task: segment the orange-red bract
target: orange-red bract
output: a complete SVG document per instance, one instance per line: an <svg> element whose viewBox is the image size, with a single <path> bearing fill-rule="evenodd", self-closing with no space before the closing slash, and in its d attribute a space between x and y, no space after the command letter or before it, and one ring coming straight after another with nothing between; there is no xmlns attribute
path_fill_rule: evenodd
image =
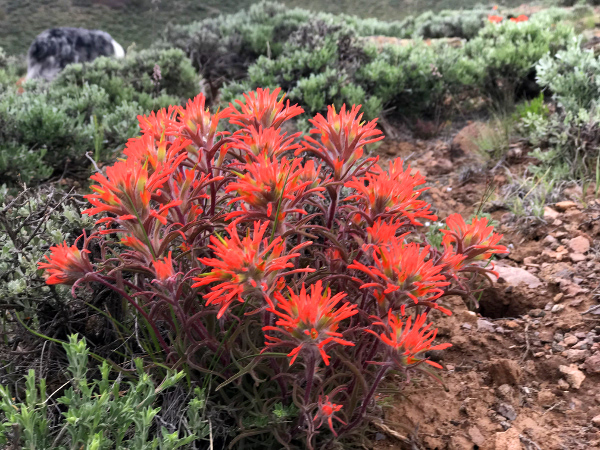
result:
<svg viewBox="0 0 600 450"><path fill-rule="evenodd" d="M214 304L220 307L217 317L220 318L234 301L244 302L242 294L252 291L267 294L276 284L280 277L293 273L315 271L310 268L291 270L294 266L290 261L300 255L299 250L313 243L308 241L294 247L286 252L286 243L279 236L270 243L264 237L270 223L255 221L254 225L253 236L249 233L241 240L237 230L238 223L234 222L226 228L230 238L223 238L217 235L211 235L209 248L214 251L215 258L199 258L200 263L212 268L211 272L203 274L195 278L193 288L218 283L211 287L211 291L203 295L208 305Z"/></svg>
<svg viewBox="0 0 600 450"><path fill-rule="evenodd" d="M276 323L277 327L269 326L263 327L263 331L272 331L281 332L290 337L297 346L287 355L292 358L289 365L293 364L302 349L317 349L326 365L329 365L329 357L325 351L325 346L331 343L335 343L347 346L355 346L352 342L342 339L342 334L337 331L341 321L358 313L357 306L348 302L340 307L335 308L341 300L346 297L346 293L341 292L332 296L330 289L324 289L320 280L311 286L308 294L303 283L299 296L288 287L288 294L287 298L279 292L275 292L276 307L268 309L279 317ZM280 339L266 334L267 346L277 346L284 342Z"/></svg>
<svg viewBox="0 0 600 450"><path fill-rule="evenodd" d="M338 413L341 410L343 406L338 404L333 403L329 400L329 396L325 395L326 396L319 396L318 403L318 409L316 414L313 419L313 423L319 420L319 423L315 425L317 429L321 427L324 421L327 421L330 429L335 437L337 434L333 427L333 419L334 419L346 426L346 423L334 414Z"/></svg>
<svg viewBox="0 0 600 450"><path fill-rule="evenodd" d="M446 221L448 229L439 230L444 234L443 245L449 245L456 244L456 253L467 255L468 260L484 260L488 259L494 254L508 253L508 249L504 246L498 244L503 235L495 233L493 226L488 226L488 222L487 218L474 218L468 226L463 217L459 214L453 214L448 217Z"/></svg>
<svg viewBox="0 0 600 450"><path fill-rule="evenodd" d="M425 183L425 179L417 172L411 174L411 168L403 169L403 161L399 158L389 163L389 170L385 171L377 164L364 176L345 183L346 187L354 189L358 192L345 200L358 202L365 212L373 221L382 216L405 218L414 225L422 225L415 219L420 218L432 220L438 219L430 210L430 204L417 198L428 188L416 188Z"/></svg>
<svg viewBox="0 0 600 450"><path fill-rule="evenodd" d="M421 353L433 350L444 350L452 345L448 343L432 345L437 335L437 329L431 329L431 323L426 325L427 315L423 314L418 315L412 324L413 318L409 317L403 322L401 318L389 311L386 321L378 320L372 323L376 326L382 326L385 331L379 334L372 330L368 329L366 331L376 336L394 351L395 355L394 361L402 367L407 367L424 361L426 363L438 368L443 368L438 364L419 357ZM401 315L405 313L404 308L402 308Z"/></svg>
<svg viewBox="0 0 600 450"><path fill-rule="evenodd" d="M38 262L38 269L45 270L46 283L50 285L57 284L63 284L72 285L87 274L95 271L87 256L90 252L86 249L80 250L75 245L69 246L65 243L50 248L51 256L45 255L46 262Z"/></svg>
<svg viewBox="0 0 600 450"><path fill-rule="evenodd" d="M272 92L268 89L256 88L258 90L243 94L245 102L236 100L240 110L232 103L223 112L222 118L229 118L231 123L248 128L253 127L257 129L261 127L265 129L270 127L274 128L278 128L286 121L301 114L305 111L297 105L290 106L289 99L284 106L284 95L278 100L277 98L282 88L277 88Z"/></svg>
<svg viewBox="0 0 600 450"><path fill-rule="evenodd" d="M338 114L333 106L328 106L327 119L319 113L310 121L314 127L309 133L319 135L320 142L309 136L305 137L304 147L296 151L296 155L304 151L314 154L332 168L334 180L338 181L346 179L350 174L350 170L363 155L365 145L376 142L384 138L381 131L375 128L377 119L365 124L362 120L362 112L359 116L360 105L354 105L349 112L344 104Z"/></svg>

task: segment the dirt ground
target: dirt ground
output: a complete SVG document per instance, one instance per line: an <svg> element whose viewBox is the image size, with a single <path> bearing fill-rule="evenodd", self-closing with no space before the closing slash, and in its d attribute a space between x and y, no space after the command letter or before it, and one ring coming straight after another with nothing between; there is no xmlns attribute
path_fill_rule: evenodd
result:
<svg viewBox="0 0 600 450"><path fill-rule="evenodd" d="M581 195L546 207L543 219L517 219L497 201L485 206L499 224L496 231L504 234L503 242L512 252L495 263L500 275L496 288L484 291L477 313L470 312L460 298L444 299L454 314L450 317L437 317L439 342L451 342L454 346L434 357L447 369L442 374L444 386L428 378L418 378L404 388L401 395L391 400L377 437L377 449L446 449L519 450L600 449L600 304L597 296L600 273L600 202L591 197L583 205ZM476 209L490 186L498 192L507 181L501 170L491 171L476 152L472 139L481 124L474 123L445 139L388 141L377 150L383 159L402 156L425 175L431 188L427 193L442 220L453 211L468 215ZM514 155L505 162L511 171L519 171L527 162L527 151L517 143L511 146Z"/></svg>

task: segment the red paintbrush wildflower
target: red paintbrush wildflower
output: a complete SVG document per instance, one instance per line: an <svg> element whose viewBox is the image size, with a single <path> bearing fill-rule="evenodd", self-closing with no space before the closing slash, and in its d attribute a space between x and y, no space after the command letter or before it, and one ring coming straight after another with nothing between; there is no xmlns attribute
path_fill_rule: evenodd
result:
<svg viewBox="0 0 600 450"><path fill-rule="evenodd" d="M451 245L446 245L442 254L436 264L443 267L442 272L446 272L450 273L455 278L462 267L463 268L465 264L466 255L456 253Z"/></svg>
<svg viewBox="0 0 600 450"><path fill-rule="evenodd" d="M467 260L488 260L493 254L508 253L508 249L504 246L497 244L503 236L493 232L493 227L488 225L488 218L474 218L469 226L466 224L463 217L459 214L453 214L447 218L446 223L449 229L445 230L440 230L444 235L443 242L444 246L456 244L456 253L465 255Z"/></svg>
<svg viewBox="0 0 600 450"><path fill-rule="evenodd" d="M168 160L176 157L184 152L186 146L191 142L178 139L173 141L157 140L150 134L146 134L140 137L130 139L127 143L124 152L128 159L132 159L138 162L139 166L143 166L147 167L150 173L156 170Z"/></svg>
<svg viewBox="0 0 600 450"><path fill-rule="evenodd" d="M146 164L142 164L135 158L128 158L124 161L119 161L106 169L106 177L99 173L94 174L90 178L100 184L90 186L95 193L84 196L94 207L84 210L84 214L93 215L103 212L111 213L119 216L119 220L127 220L137 218L144 220L148 215L152 215L149 206L151 198L164 184L172 173L187 155L183 153L176 158L167 161L149 175ZM176 206L172 204L163 206L163 210L167 206Z"/></svg>
<svg viewBox="0 0 600 450"><path fill-rule="evenodd" d="M327 395L323 397L319 395L318 405L318 409L317 413L313 419L313 423L319 420L319 422L316 426L317 429L321 427L324 421L327 421L329 427L333 434L337 437L337 434L333 427L333 418L344 425L347 423L334 415L342 409L342 405L332 403Z"/></svg>
<svg viewBox="0 0 600 450"><path fill-rule="evenodd" d="M258 89L243 95L246 103L239 100L235 101L240 106L241 112L231 103L223 112L223 118L229 118L231 123L247 128L253 127L258 130L261 126L264 129L271 128L279 128L283 122L303 113L304 109L296 105L290 106L289 99L284 106L284 102L285 94L279 101L277 98L282 88L277 88L271 93L269 89L256 88Z"/></svg>
<svg viewBox="0 0 600 450"><path fill-rule="evenodd" d="M525 22L529 20L528 16L522 14L517 17L510 18L510 21L518 23L521 22Z"/></svg>
<svg viewBox="0 0 600 450"><path fill-rule="evenodd" d="M322 282L320 280L310 287L310 294L307 294L305 285L302 286L300 295L296 295L288 286L289 298L285 298L280 292L275 292L274 296L277 301L277 309L272 307L268 310L279 317L276 323L277 327L269 326L263 327L263 331L274 331L283 333L291 338L291 342L287 342L275 337L265 335L267 347L292 344L297 346L287 355L291 357L290 365L292 365L302 349L318 350L325 364L329 366L329 357L325 351L325 346L331 343L336 343L348 346L354 346L354 343L342 339L342 334L337 331L341 321L358 313L357 306L348 302L335 310L336 305L348 294L341 292L332 297L329 287L323 292Z"/></svg>
<svg viewBox="0 0 600 450"><path fill-rule="evenodd" d="M74 245L69 247L64 241L62 245L54 246L50 248L51 256L45 255L46 262L38 262L38 269L45 270L46 283L50 285L57 284L64 284L71 285L83 277L88 273L94 272L94 268L86 255L90 253L87 249L80 250Z"/></svg>
<svg viewBox="0 0 600 450"><path fill-rule="evenodd" d="M163 108L156 113L153 110L148 116L138 115L137 117L142 134L151 136L158 141L164 141L166 136L172 136L178 134L181 125L175 119L176 107L170 105L167 109Z"/></svg>
<svg viewBox="0 0 600 450"><path fill-rule="evenodd" d="M427 314L419 314L412 325L412 317L408 317L406 321L404 322L390 310L387 317L387 321L379 321L373 322L373 325L384 327L385 331L379 334L372 330L367 329L366 331L376 336L391 349L391 359L398 367L405 368L424 362L428 364L441 369L442 366L434 362L426 360L418 355L422 353L434 350L443 350L452 346L449 343L432 345L437 335L437 329L430 329L432 324L425 325ZM404 306L401 310L401 315L405 316Z"/></svg>
<svg viewBox="0 0 600 450"><path fill-rule="evenodd" d="M313 183L319 183L319 178L308 181L302 180L305 170L318 176L318 170L314 170L314 163L308 164L306 168L302 168L300 159L296 158L290 162L284 157L280 162L276 158L270 159L263 153L255 161L245 165L246 174L238 174L239 178L237 182L230 183L226 188L226 192L237 192L238 196L229 203L241 202L242 211L233 211L227 215L226 220L241 216L246 220L260 219L274 221L278 224L282 224L286 216L291 213L307 214L304 210L294 206L309 195L325 190L321 187L312 187ZM246 207L250 205L250 211Z"/></svg>
<svg viewBox="0 0 600 450"><path fill-rule="evenodd" d="M205 105L206 101L204 94L199 94L192 100L188 100L185 108L179 108L180 121L182 125L181 128L181 134L184 138L189 139L197 146L208 151L213 147L215 139L218 135L217 130L218 124L223 115L218 112L212 116Z"/></svg>
<svg viewBox="0 0 600 450"><path fill-rule="evenodd" d="M294 273L303 272L314 272L313 268L286 270L294 267L290 260L299 256L298 250L313 243L308 241L294 247L285 256L286 244L279 236L269 244L268 240L263 238L270 222L261 223L257 221L254 225L253 237L248 233L241 241L237 231L238 222L233 222L226 228L230 238L224 239L217 235L211 235L209 248L215 252L215 258L198 258L201 263L212 268L211 272L203 274L193 280L197 282L191 287L200 287L216 282L209 293L202 295L209 305L213 304L221 306L216 318L221 317L233 301L245 302L241 295L259 291L270 302L268 295L281 277Z"/></svg>
<svg viewBox="0 0 600 450"><path fill-rule="evenodd" d="M492 23L498 23L502 22L503 18L503 17L496 15L489 15L488 17L488 21Z"/></svg>
<svg viewBox="0 0 600 450"><path fill-rule="evenodd" d="M268 158L278 157L287 152L292 152L301 146L293 142L301 133L297 133L292 135L286 139L286 133L281 133L280 129L272 128L268 128L264 129L260 126L258 130L252 127L245 130L245 133L235 139L231 147L242 150L248 156L249 160L256 160L259 155L264 155Z"/></svg>
<svg viewBox="0 0 600 450"><path fill-rule="evenodd" d="M394 242L400 240L408 234L408 232L400 236L395 236L402 225L398 222L392 221L385 221L382 219L378 219L372 226L366 228L368 241L365 247L365 250L372 247L384 246Z"/></svg>
<svg viewBox="0 0 600 450"><path fill-rule="evenodd" d="M155 278L161 282L165 282L176 275L173 267L172 258L172 252L169 252L168 256L163 259L165 260L154 260L153 263L155 275Z"/></svg>
<svg viewBox="0 0 600 450"><path fill-rule="evenodd" d="M310 122L315 126L309 133L320 135L320 142L309 136L305 137L304 147L296 151L296 155L304 151L314 154L321 159L334 170L334 181L341 181L351 176L350 170L363 155L365 145L376 142L384 138L381 131L376 129L377 118L366 124L362 121L362 112L359 116L360 105L353 105L351 111L347 111L344 104L341 109L339 115L335 110L335 106L328 106L327 119L318 113Z"/></svg>
<svg viewBox="0 0 600 450"><path fill-rule="evenodd" d="M382 216L388 217L393 216L402 216L409 220L413 225L421 225L415 218L422 218L434 220L438 218L429 210L430 206L427 202L418 199L419 195L428 188L415 189L416 187L425 183L425 179L417 172L411 175L410 165L405 172L402 168L404 162L399 158L389 163L389 171L385 172L379 165L375 165L369 173L360 178L354 178L343 186L355 189L359 193L348 197L345 201L357 201L372 221Z"/></svg>
<svg viewBox="0 0 600 450"><path fill-rule="evenodd" d="M400 238L396 238L387 245L376 248L373 254L373 265L367 266L355 260L348 268L363 271L372 281L361 285L361 289L374 287L374 294L381 305L390 294L399 295L406 295L416 304L422 303L437 309L447 314L451 312L431 302L441 296L443 292L441 288L450 284L441 273L443 266L435 265L431 259L426 261L429 254L429 246L422 248L417 243L404 244Z"/></svg>

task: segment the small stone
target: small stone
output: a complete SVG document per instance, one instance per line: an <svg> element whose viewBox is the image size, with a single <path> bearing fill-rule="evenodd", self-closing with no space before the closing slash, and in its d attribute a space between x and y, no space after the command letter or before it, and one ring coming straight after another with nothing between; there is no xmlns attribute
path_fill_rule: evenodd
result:
<svg viewBox="0 0 600 450"><path fill-rule="evenodd" d="M568 383L563 379L562 378L558 380L558 383L557 383L560 390L567 391L570 387Z"/></svg>
<svg viewBox="0 0 600 450"><path fill-rule="evenodd" d="M565 351L565 347L564 346L560 344L555 342L556 343L553 343L551 347L554 352L561 353Z"/></svg>
<svg viewBox="0 0 600 450"><path fill-rule="evenodd" d="M548 221L552 221L556 219L560 216L559 212L547 206L545 206L543 216L544 220Z"/></svg>
<svg viewBox="0 0 600 450"><path fill-rule="evenodd" d="M577 365L572 364L568 366L563 365L559 366L559 371L564 374L567 381L571 388L575 389L579 389L586 377L583 373L579 370Z"/></svg>
<svg viewBox="0 0 600 450"><path fill-rule="evenodd" d="M497 412L504 417L509 420L513 421L517 418L517 414L514 408L510 405L506 403L501 403L497 408Z"/></svg>
<svg viewBox="0 0 600 450"><path fill-rule="evenodd" d="M467 432L471 440L474 444L478 446L482 446L485 442L485 438L480 431L476 426L474 426L469 428Z"/></svg>
<svg viewBox="0 0 600 450"><path fill-rule="evenodd" d="M541 317L545 316L545 312L542 310L538 308L537 308L529 311L529 315L532 317Z"/></svg>
<svg viewBox="0 0 600 450"><path fill-rule="evenodd" d="M494 325L490 322L484 319L479 318L477 321L477 327L478 331L492 332L496 331Z"/></svg>
<svg viewBox="0 0 600 450"><path fill-rule="evenodd" d="M592 355L585 360L584 366L585 370L589 373L600 373L600 351L597 351Z"/></svg>
<svg viewBox="0 0 600 450"><path fill-rule="evenodd" d="M545 389L540 391L537 396L538 402L542 407L549 407L555 403L556 399L556 395L549 390Z"/></svg>
<svg viewBox="0 0 600 450"><path fill-rule="evenodd" d="M461 326L463 329L470 330L472 329L472 325L467 323L463 323Z"/></svg>
<svg viewBox="0 0 600 450"><path fill-rule="evenodd" d="M543 240L542 242L549 245L557 242L557 240L554 236L550 235L547 235Z"/></svg>
<svg viewBox="0 0 600 450"><path fill-rule="evenodd" d="M563 299L564 295L563 293L559 293L554 296L553 301L554 303L558 303Z"/></svg>
<svg viewBox="0 0 600 450"><path fill-rule="evenodd" d="M570 349L565 352L565 355L568 362L573 363L579 362L583 362L589 354L587 350L575 349Z"/></svg>
<svg viewBox="0 0 600 450"><path fill-rule="evenodd" d="M561 304L556 304L551 308L551 312L554 313L558 313L564 310L565 306Z"/></svg>
<svg viewBox="0 0 600 450"><path fill-rule="evenodd" d="M580 253L570 253L569 256L570 260L574 263L576 263L584 261L587 259L585 255Z"/></svg>
<svg viewBox="0 0 600 450"><path fill-rule="evenodd" d="M578 343L578 341L579 341L577 337L573 335L567 335L569 336L565 336L564 341L565 345L570 346L572 346Z"/></svg>
<svg viewBox="0 0 600 450"><path fill-rule="evenodd" d="M526 270L518 267L503 266L497 265L495 269L499 276L498 279L504 279L509 286L513 286L515 287L521 284L525 284L529 289L537 289L543 285L542 281L537 277ZM495 278L492 274L491 278Z"/></svg>
<svg viewBox="0 0 600 450"><path fill-rule="evenodd" d="M537 261L538 256L528 256L523 259L523 262L525 266L532 266L536 267L538 266Z"/></svg>
<svg viewBox="0 0 600 450"><path fill-rule="evenodd" d="M594 426L599 427L600 427L600 415L596 415L598 416L593 417L591 421Z"/></svg>
<svg viewBox="0 0 600 450"><path fill-rule="evenodd" d="M590 243L588 239L583 236L579 236L569 240L567 244L571 251L577 254L584 254L588 251L590 247Z"/></svg>
<svg viewBox="0 0 600 450"><path fill-rule="evenodd" d="M534 357L539 358L543 357L545 354L545 352L541 351L539 352L534 353Z"/></svg>
<svg viewBox="0 0 600 450"><path fill-rule="evenodd" d="M512 397L514 392L513 388L509 385L505 384L498 387L497 392L498 396L503 399L508 401L512 400Z"/></svg>
<svg viewBox="0 0 600 450"><path fill-rule="evenodd" d="M519 324L515 321L514 321L510 320L512 321L507 321L505 324L505 326L511 329L515 329L519 327Z"/></svg>
<svg viewBox="0 0 600 450"><path fill-rule="evenodd" d="M587 340L583 340L581 341L580 341L572 347L573 349L578 350L586 350L589 348L589 344Z"/></svg>
<svg viewBox="0 0 600 450"><path fill-rule="evenodd" d="M570 201L561 201L563 202L559 202L554 205L557 210L560 211L565 211L571 208L574 208L578 206L576 202Z"/></svg>
<svg viewBox="0 0 600 450"><path fill-rule="evenodd" d="M554 333L554 341L560 342L564 340L564 334L558 331Z"/></svg>

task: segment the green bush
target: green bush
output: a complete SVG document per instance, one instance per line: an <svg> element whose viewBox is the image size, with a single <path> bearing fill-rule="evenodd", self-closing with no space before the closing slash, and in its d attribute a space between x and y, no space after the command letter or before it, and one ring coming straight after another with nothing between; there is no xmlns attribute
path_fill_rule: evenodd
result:
<svg viewBox="0 0 600 450"><path fill-rule="evenodd" d="M73 166L87 165L86 152L91 152L97 161L109 159L120 149L127 140L138 133L136 116L173 104L177 104L195 95L199 89L199 79L189 60L180 49L147 50L132 54L123 59L99 58L88 64L75 64L67 66L53 82L48 85L42 82L30 81L24 85L25 91L21 94L13 87L0 94L0 176L9 183L39 181L47 178L56 170L63 170L68 159L74 161Z"/></svg>
<svg viewBox="0 0 600 450"><path fill-rule="evenodd" d="M25 378L25 400L17 401L6 386L0 386L0 409L4 415L0 428L0 443L18 448L35 450L42 449L74 449L83 448L96 450L107 449L175 449L187 446L194 440L205 438L209 432L207 423L202 419L205 403L203 391L197 388L187 406L185 414L179 419L185 426L182 438L178 429L171 433L157 418L161 410L158 404L160 394L172 387L184 376L184 372L168 374L157 387L145 371L141 360L135 360L136 371L132 374L138 379L134 382L124 382L110 379L111 367L105 360L100 367L100 379L90 380L88 376L89 367L88 363L89 353L84 340L78 340L77 335L71 335L68 343L63 344L69 363L70 386L54 404L62 411L62 417L56 417L46 391L46 380L42 379L36 384L36 372L30 369ZM157 426L162 430L158 434L152 431ZM150 437L153 433L161 437ZM53 418L56 423L50 427Z"/></svg>
<svg viewBox="0 0 600 450"><path fill-rule="evenodd" d="M7 186L1 186L0 191L0 304L4 309L10 305L18 311L23 311L28 316L32 316L42 304L62 304L72 300L68 290L48 286L39 274L37 265L49 247L74 238L80 234L82 229L89 228L93 222L88 216L81 216L77 195L61 193L49 187L26 189L17 194L10 194ZM41 329L47 331L46 324L41 323Z"/></svg>
<svg viewBox="0 0 600 450"><path fill-rule="evenodd" d="M558 105L566 111L576 113L581 109L588 109L595 108L600 97L600 59L595 56L593 51L582 49L579 40L574 40L568 48L558 52L553 56L547 55L538 62L536 69L538 83L543 87L549 89Z"/></svg>
<svg viewBox="0 0 600 450"><path fill-rule="evenodd" d="M519 23L508 21L498 24L490 24L481 30L477 36L465 44L465 55L476 62L484 71L483 86L488 95L496 99L512 99L517 91L527 79L534 78L535 72L535 66L540 59L548 54L554 55L560 50L565 48L574 35L573 27L562 23L553 24L552 17L543 16L537 19Z"/></svg>

